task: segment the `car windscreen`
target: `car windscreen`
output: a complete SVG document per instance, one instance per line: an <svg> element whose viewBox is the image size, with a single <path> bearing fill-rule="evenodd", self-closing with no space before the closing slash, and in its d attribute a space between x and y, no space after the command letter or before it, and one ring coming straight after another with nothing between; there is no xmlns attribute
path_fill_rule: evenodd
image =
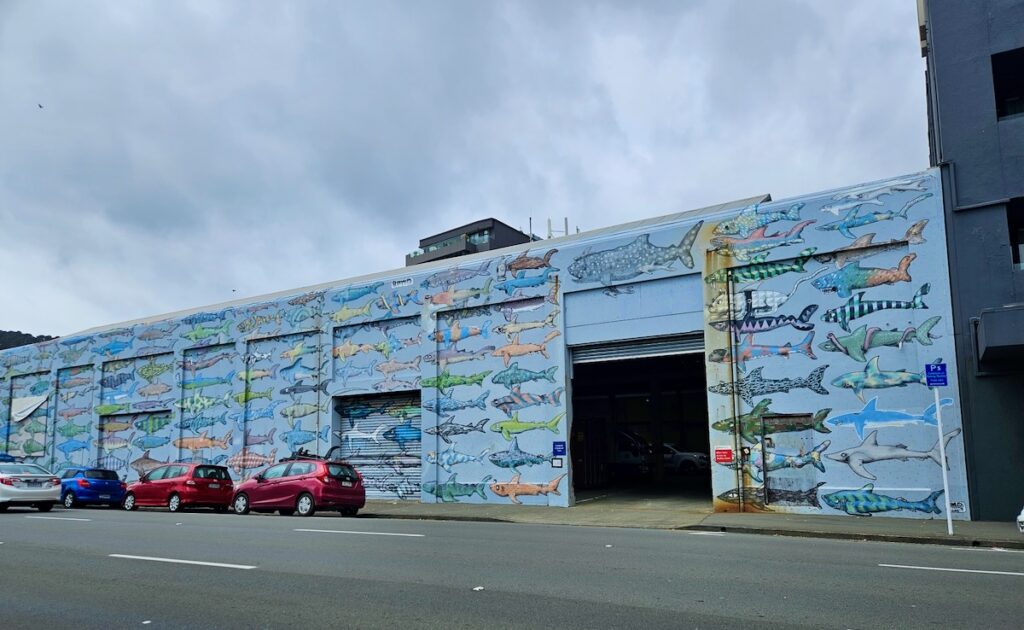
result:
<svg viewBox="0 0 1024 630"><path fill-rule="evenodd" d="M84 474L85 478L107 480L118 480L119 478L116 472L108 470L87 470Z"/></svg>
<svg viewBox="0 0 1024 630"><path fill-rule="evenodd" d="M347 481L356 481L358 477L355 470L351 465L339 463L328 463L327 466L330 477Z"/></svg>
<svg viewBox="0 0 1024 630"><path fill-rule="evenodd" d="M50 473L44 469L38 466L30 464L0 464L0 474L4 474L17 475L21 474L30 475L49 475Z"/></svg>
<svg viewBox="0 0 1024 630"><path fill-rule="evenodd" d="M209 479L226 481L230 479L227 469L222 467L208 466L198 466L193 473L193 477L197 479Z"/></svg>

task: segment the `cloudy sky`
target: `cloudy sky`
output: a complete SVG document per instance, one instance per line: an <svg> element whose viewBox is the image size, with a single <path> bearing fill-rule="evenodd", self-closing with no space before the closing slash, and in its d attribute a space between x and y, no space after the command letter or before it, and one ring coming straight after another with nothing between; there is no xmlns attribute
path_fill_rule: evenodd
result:
<svg viewBox="0 0 1024 630"><path fill-rule="evenodd" d="M563 217L584 230L769 192L777 199L923 169L928 165L923 72L914 2L729 2L336 2L51 2L29 0L0 2L0 329L53 334L399 267L420 237L490 215L517 227Z"/></svg>

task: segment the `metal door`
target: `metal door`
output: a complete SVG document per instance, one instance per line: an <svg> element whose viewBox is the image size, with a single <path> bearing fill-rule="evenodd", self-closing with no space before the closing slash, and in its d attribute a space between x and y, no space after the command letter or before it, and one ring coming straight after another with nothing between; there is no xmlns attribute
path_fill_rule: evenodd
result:
<svg viewBox="0 0 1024 630"><path fill-rule="evenodd" d="M334 429L334 444L340 444L343 457L360 472L369 498L402 499L419 499L422 470L421 433L421 403L418 391L337 398L335 402Z"/></svg>

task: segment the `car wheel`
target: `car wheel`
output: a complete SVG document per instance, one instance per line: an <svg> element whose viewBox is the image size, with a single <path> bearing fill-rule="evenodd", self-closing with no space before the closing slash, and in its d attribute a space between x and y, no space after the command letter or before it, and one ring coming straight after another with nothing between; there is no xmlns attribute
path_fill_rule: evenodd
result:
<svg viewBox="0 0 1024 630"><path fill-rule="evenodd" d="M181 510L182 506L180 496L176 493L171 494L168 500L168 510L171 512L177 512Z"/></svg>
<svg viewBox="0 0 1024 630"><path fill-rule="evenodd" d="M295 509L290 508L288 509L280 509L278 513L282 516L290 516L294 515L295 511Z"/></svg>
<svg viewBox="0 0 1024 630"><path fill-rule="evenodd" d="M48 512L52 510L54 503L40 503L35 506L39 512Z"/></svg>
<svg viewBox="0 0 1024 630"><path fill-rule="evenodd" d="M69 492L65 494L62 502L64 507L67 509L71 509L75 507L76 503L76 499L74 493Z"/></svg>
<svg viewBox="0 0 1024 630"><path fill-rule="evenodd" d="M234 513L241 515L249 514L249 501L247 495L243 493L238 495L234 499L233 503Z"/></svg>
<svg viewBox="0 0 1024 630"><path fill-rule="evenodd" d="M136 509L136 496L132 493L128 493L125 497L123 501L122 506L126 511L132 511Z"/></svg>
<svg viewBox="0 0 1024 630"><path fill-rule="evenodd" d="M346 507L347 508L342 508L338 511L344 516L349 517L355 517L358 513L358 508Z"/></svg>
<svg viewBox="0 0 1024 630"><path fill-rule="evenodd" d="M310 516L314 514L316 509L313 497L308 493L303 493L298 498L296 502L296 510L300 516Z"/></svg>

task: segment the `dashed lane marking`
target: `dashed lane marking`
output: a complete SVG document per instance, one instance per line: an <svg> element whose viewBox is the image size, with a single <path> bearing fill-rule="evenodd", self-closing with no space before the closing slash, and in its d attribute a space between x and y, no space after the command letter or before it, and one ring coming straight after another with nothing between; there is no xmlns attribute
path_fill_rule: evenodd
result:
<svg viewBox="0 0 1024 630"><path fill-rule="evenodd" d="M46 516L39 516L27 515L23 518L29 519L48 520L70 521L81 522L91 522L93 519L83 518L66 517Z"/></svg>
<svg viewBox="0 0 1024 630"><path fill-rule="evenodd" d="M137 560L191 565L227 568L246 570L256 569L258 566L250 565L243 565L224 563L198 561L169 558L140 556L120 554L109 554L109 557L123 559Z"/></svg>
<svg viewBox="0 0 1024 630"><path fill-rule="evenodd" d="M1024 572L1014 572L985 570L961 569L953 568L933 567L906 565L884 564L877 564L880 567L919 570L963 573L986 574L1024 577Z"/></svg>
<svg viewBox="0 0 1024 630"><path fill-rule="evenodd" d="M341 530L306 529L304 528L299 528L292 531L299 532L326 533L364 535L390 536L401 537L424 537L424 534L411 533L398 533L376 532Z"/></svg>

